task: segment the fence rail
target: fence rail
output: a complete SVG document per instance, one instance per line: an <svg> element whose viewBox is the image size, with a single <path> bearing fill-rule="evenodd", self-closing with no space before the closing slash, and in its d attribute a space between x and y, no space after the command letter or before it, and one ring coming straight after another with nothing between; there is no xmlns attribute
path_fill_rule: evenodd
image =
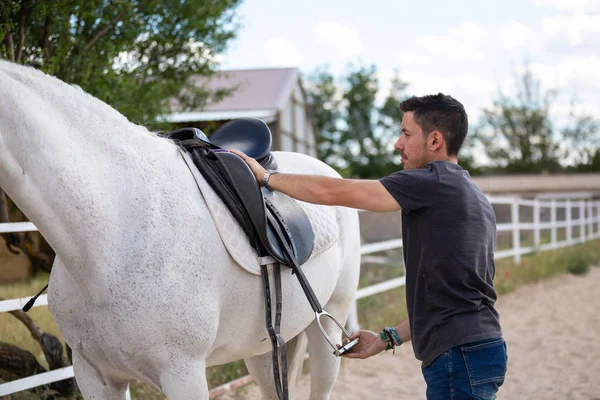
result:
<svg viewBox="0 0 600 400"><path fill-rule="evenodd" d="M536 251L552 250L600 238L600 201L584 200L547 201L522 199L517 197L488 196L492 205L500 206L505 205L510 206L511 221L507 223L497 223L497 232L512 232L512 248L495 251L495 259L513 257L516 262L520 262L521 256ZM72 366L5 383L0 385L0 396L6 395L74 377ZM357 300L403 286L406 279L402 276L359 289L355 296L355 301L347 323L349 330L354 331L360 328L357 313ZM402 248L402 238L361 245L361 255L365 255L390 250ZM37 231L37 227L30 222L0 223L0 233ZM211 390L211 398L221 394L225 391L253 381L251 377L246 376ZM21 309L30 298L0 301L0 312L7 312ZM533 244L529 246L522 246L520 233L524 231L533 231ZM521 207L528 207L532 209L532 222L520 221ZM34 306L47 306L46 295L41 295ZM542 243L541 231L550 231L549 243ZM541 222L542 209L549 209L549 221ZM565 239L558 241L558 229L565 229ZM564 208L564 219L558 220L556 212ZM573 237L573 228L577 228L580 235ZM573 208L578 210L577 218L573 219ZM127 390L127 399L131 398Z"/></svg>

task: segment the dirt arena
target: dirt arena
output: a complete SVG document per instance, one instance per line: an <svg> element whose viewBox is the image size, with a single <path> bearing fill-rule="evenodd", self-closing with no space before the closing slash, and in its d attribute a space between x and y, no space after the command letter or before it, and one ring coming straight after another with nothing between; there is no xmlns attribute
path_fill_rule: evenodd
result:
<svg viewBox="0 0 600 400"><path fill-rule="evenodd" d="M600 268L595 267L585 276L564 275L536 284L523 286L514 292L501 297L497 303L508 348L509 360L507 378L498 395L498 399L591 400L600 400L600 294ZM390 351L365 360L345 360L331 400L398 399L425 399L425 386L420 369L420 363L414 359L411 347L404 345L393 356ZM220 400L260 399L257 385L251 384L232 393L219 397ZM309 375L303 375L299 382L297 400L309 399Z"/></svg>

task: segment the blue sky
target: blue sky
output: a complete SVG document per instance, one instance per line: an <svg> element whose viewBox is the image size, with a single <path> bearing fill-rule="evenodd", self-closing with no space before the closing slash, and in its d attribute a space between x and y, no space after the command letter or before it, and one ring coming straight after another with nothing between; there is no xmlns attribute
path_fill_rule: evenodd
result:
<svg viewBox="0 0 600 400"><path fill-rule="evenodd" d="M389 88L390 77L397 71L401 79L409 83L408 94L417 95L441 92L454 96L466 106L472 124L476 121L482 108L490 105L500 89L509 94L514 91L515 74L522 70L525 59L545 88L557 89L560 94L554 107L555 115L568 116L571 99L575 98L580 110L600 118L600 0L514 0L492 1L488 0L416 1L376 0L307 0L294 2L282 0L245 0L238 10L238 22L242 25L235 39L222 59L222 69L295 66L307 74L319 65L328 65L335 75L343 74L349 63L377 66L383 93Z"/></svg>

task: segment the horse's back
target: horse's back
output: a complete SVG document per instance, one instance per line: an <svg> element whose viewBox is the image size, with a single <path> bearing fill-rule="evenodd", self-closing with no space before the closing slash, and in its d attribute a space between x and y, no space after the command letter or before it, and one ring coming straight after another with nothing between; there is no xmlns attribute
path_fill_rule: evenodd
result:
<svg viewBox="0 0 600 400"><path fill-rule="evenodd" d="M277 151L272 153L277 161L279 171L286 173L308 174L321 175L331 177L340 177L339 173L325 163L311 156L302 153L282 151Z"/></svg>

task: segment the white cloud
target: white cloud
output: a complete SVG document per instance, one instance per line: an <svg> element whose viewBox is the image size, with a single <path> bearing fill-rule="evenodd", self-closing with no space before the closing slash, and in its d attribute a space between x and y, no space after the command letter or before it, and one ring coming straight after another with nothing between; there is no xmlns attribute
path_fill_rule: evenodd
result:
<svg viewBox="0 0 600 400"><path fill-rule="evenodd" d="M460 25L449 28L444 35L428 36L416 36L413 47L403 49L397 54L396 59L401 68L400 76L402 80L409 82L408 94L413 95L419 95L434 94L440 92L454 96L465 105L470 118L475 118L480 107L487 103L497 84L492 80L479 77L461 72L453 76L447 73L453 69L447 66L448 62L453 61L460 65L468 65L473 61L481 61L485 59L483 51L487 45L489 33L487 29L472 21L463 21Z"/></svg>
<svg viewBox="0 0 600 400"><path fill-rule="evenodd" d="M562 15L542 18L542 31L545 37L552 40L565 38L570 46L578 46L590 40L598 42L598 34L600 34L600 15L588 15L581 14L577 15Z"/></svg>
<svg viewBox="0 0 600 400"><path fill-rule="evenodd" d="M541 7L545 7L557 9L563 11L573 11L577 12L592 11L596 11L600 10L600 0L533 0L534 4Z"/></svg>
<svg viewBox="0 0 600 400"><path fill-rule="evenodd" d="M432 65L432 61L431 56L424 54L418 52L414 50L403 50L398 53L397 60L398 64L404 67L418 67Z"/></svg>
<svg viewBox="0 0 600 400"><path fill-rule="evenodd" d="M314 29L314 35L318 43L324 46L335 50L342 58L349 58L362 54L364 47L357 31L349 27L334 21L318 21Z"/></svg>
<svg viewBox="0 0 600 400"><path fill-rule="evenodd" d="M486 95L492 92L497 88L497 84L493 80L483 78L473 75L442 76L433 74L427 74L417 70L407 70L400 76L411 84L411 92L416 91L420 93L413 93L419 95L443 92L452 95L452 93L458 91L472 95Z"/></svg>
<svg viewBox="0 0 600 400"><path fill-rule="evenodd" d="M488 30L477 23L467 20L462 22L459 26L452 27L448 29L446 34L434 36L417 36L415 39L415 46L411 49L404 49L398 54L398 59L403 66L415 66L430 65L436 61L478 61L484 58L483 53L479 50L486 42L488 34Z"/></svg>
<svg viewBox="0 0 600 400"><path fill-rule="evenodd" d="M539 50L542 46L542 38L540 33L532 28L519 22L513 21L505 24L501 24L497 26L495 31L497 36L505 49L510 50L518 48L523 48L535 51Z"/></svg>
<svg viewBox="0 0 600 400"><path fill-rule="evenodd" d="M540 81L543 90L556 89L566 84L564 80L565 77L560 77L557 68L558 65L550 65L542 63L531 63L527 65L520 65L516 68L516 72L520 78L528 69L532 73L535 78ZM513 88L512 89L513 93L516 90L515 85L515 78L513 78L512 83Z"/></svg>
<svg viewBox="0 0 600 400"><path fill-rule="evenodd" d="M470 75L441 76L435 72L425 73L420 70L413 69L404 71L400 76L411 84L408 89L408 94L419 96L431 94L435 94L440 92L454 97L464 104L471 121L476 120L481 108L489 106L492 102L497 89L497 83L493 80Z"/></svg>
<svg viewBox="0 0 600 400"><path fill-rule="evenodd" d="M464 43L470 43L474 45L484 44L488 35L488 30L484 27L472 21L467 20L462 22L460 26L457 27L453 27L448 30L448 35L459 40Z"/></svg>
<svg viewBox="0 0 600 400"><path fill-rule="evenodd" d="M483 59L483 53L472 46L449 36L418 36L415 40L416 48L420 49L430 54L432 58L436 58L440 61L445 61L449 60L458 61L477 61Z"/></svg>
<svg viewBox="0 0 600 400"><path fill-rule="evenodd" d="M600 74L597 73L600 71L600 56L578 56L566 58L555 64L550 65L542 63L531 63L529 67L536 77L537 76L546 87L555 87L562 90L574 84L579 83L600 88Z"/></svg>
<svg viewBox="0 0 600 400"><path fill-rule="evenodd" d="M270 38L263 43L262 50L264 57L262 63L267 66L298 66L305 61L305 57L293 42L283 38Z"/></svg>
<svg viewBox="0 0 600 400"><path fill-rule="evenodd" d="M572 104L568 101L558 102L551 106L551 111L554 116L562 121L567 122L572 121L571 113L574 112L575 116L585 115L589 115L595 118L600 118L600 111L596 103L585 103L575 102L575 104Z"/></svg>

